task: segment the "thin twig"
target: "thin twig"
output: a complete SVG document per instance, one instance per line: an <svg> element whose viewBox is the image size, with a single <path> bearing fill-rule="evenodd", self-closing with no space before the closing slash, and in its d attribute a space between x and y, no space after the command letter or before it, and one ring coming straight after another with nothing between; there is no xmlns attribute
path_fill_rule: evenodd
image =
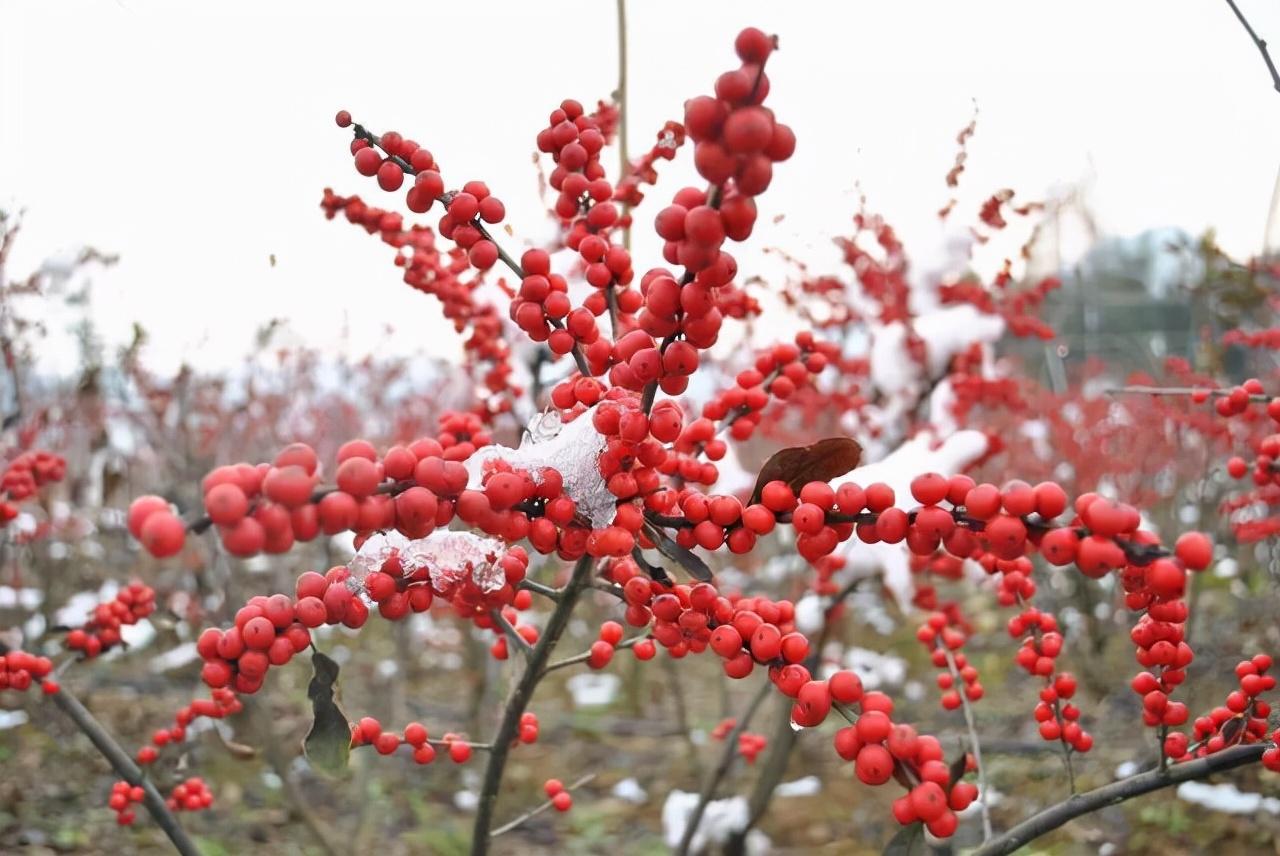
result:
<svg viewBox="0 0 1280 856"><path fill-rule="evenodd" d="M1233 0L1226 1L1260 52L1272 79L1273 87L1280 92L1280 75L1269 53L1266 41L1258 36Z"/></svg>
<svg viewBox="0 0 1280 856"><path fill-rule="evenodd" d="M518 584L517 588L527 590L547 598L555 602L559 602L560 598L560 592L556 589L542 584L529 579L524 579Z"/></svg>
<svg viewBox="0 0 1280 856"><path fill-rule="evenodd" d="M1200 393L1215 398L1230 396L1234 390L1229 388L1215 388L1209 389L1202 387L1165 387L1142 385L1130 385L1126 386L1106 389L1103 391L1108 394L1146 394L1164 396L1186 396ZM1249 396L1249 401L1257 403L1268 403L1272 397L1264 394L1254 394Z"/></svg>
<svg viewBox="0 0 1280 856"><path fill-rule="evenodd" d="M1025 820L971 852L971 856L1004 856L1077 817L1173 785L1206 777L1217 772L1222 772L1257 762L1270 744L1265 742L1230 748L1195 760L1176 764L1166 769L1158 769L1132 776L1088 792L1076 795Z"/></svg>
<svg viewBox="0 0 1280 856"><path fill-rule="evenodd" d="M534 817L546 811L554 805L553 799L549 799L507 823L493 830L490 834L490 839L499 836L515 829ZM571 792L596 779L597 773L588 773L566 787L566 791Z"/></svg>
<svg viewBox="0 0 1280 856"><path fill-rule="evenodd" d="M543 672L549 672L568 667L588 661L592 655L589 650L580 654L565 658L547 665ZM615 650L630 648L650 637L646 634L624 639L614 646Z"/></svg>
<svg viewBox="0 0 1280 856"><path fill-rule="evenodd" d="M619 183L626 176L630 168L628 145L628 76L626 0L616 0L616 20L618 63L618 84L614 96L619 112L619 123L617 135L619 155ZM610 286L605 296L610 300L610 314L613 325L613 332L615 339L617 334L616 303ZM631 246L631 227L629 223L623 227L623 247L629 251ZM630 210L629 206L623 204L622 215L627 218Z"/></svg>
<svg viewBox="0 0 1280 856"><path fill-rule="evenodd" d="M987 796L987 782L981 752L981 748L972 707L966 695L962 690L958 690L967 727L970 744L974 757L979 786L979 798L983 829L983 842L989 840L993 835ZM939 648L944 652L951 677L956 687L962 687L963 683L953 652L944 646Z"/></svg>

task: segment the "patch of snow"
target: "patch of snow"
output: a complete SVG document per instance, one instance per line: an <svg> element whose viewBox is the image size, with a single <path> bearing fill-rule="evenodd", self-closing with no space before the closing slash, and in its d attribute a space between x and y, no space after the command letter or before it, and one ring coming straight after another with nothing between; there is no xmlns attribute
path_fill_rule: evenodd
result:
<svg viewBox="0 0 1280 856"><path fill-rule="evenodd" d="M720 845L728 841L729 836L745 827L749 817L749 807L745 797L737 796L708 802L691 841L690 852L702 852L710 844ZM676 789L670 792L663 806L662 813L663 837L668 847L674 849L678 847L684 835L692 813L699 801L699 794Z"/></svg>
<svg viewBox="0 0 1280 856"><path fill-rule="evenodd" d="M845 667L857 673L866 689L872 690L887 686L898 686L904 681L907 671L905 660L891 655L883 654L864 648L852 647L846 653L844 659Z"/></svg>
<svg viewBox="0 0 1280 856"><path fill-rule="evenodd" d="M1181 783L1176 790L1176 796L1183 800L1215 811L1232 814L1254 814L1261 810L1274 815L1280 815L1280 799L1272 797L1265 797L1261 794L1241 791L1232 783L1211 784L1193 781Z"/></svg>
<svg viewBox="0 0 1280 856"><path fill-rule="evenodd" d="M638 805L646 802L649 796L635 778L629 777L618 782L611 790L611 795L626 802Z"/></svg>
<svg viewBox="0 0 1280 856"><path fill-rule="evenodd" d="M22 725L29 721L29 715L23 710L0 710L0 730L5 730L14 728Z"/></svg>
<svg viewBox="0 0 1280 856"><path fill-rule="evenodd" d="M821 791L821 780L816 776L811 775L792 781L779 784L775 790L775 794L780 797L797 797L814 795Z"/></svg>
<svg viewBox="0 0 1280 856"><path fill-rule="evenodd" d="M44 597L42 592L34 588L22 588L18 589L8 586L0 586L0 608L8 609L19 608L26 610L33 610L38 608L43 601Z"/></svg>
<svg viewBox="0 0 1280 856"><path fill-rule="evenodd" d="M479 804L479 796L475 792L468 790L462 790L455 793L453 801L456 808L461 811L468 812L474 812Z"/></svg>
<svg viewBox="0 0 1280 856"><path fill-rule="evenodd" d="M149 668L154 673L161 673L180 668L196 660L199 656L195 642L185 642L166 652L155 656L149 661Z"/></svg>
<svg viewBox="0 0 1280 856"><path fill-rule="evenodd" d="M616 675L605 672L586 672L575 675L565 683L571 694L575 707L600 707L608 705L614 701L622 682Z"/></svg>

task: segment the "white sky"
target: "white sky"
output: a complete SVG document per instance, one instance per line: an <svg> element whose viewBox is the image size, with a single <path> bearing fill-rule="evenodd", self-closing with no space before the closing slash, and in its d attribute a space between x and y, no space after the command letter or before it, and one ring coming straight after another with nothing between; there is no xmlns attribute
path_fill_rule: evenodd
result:
<svg viewBox="0 0 1280 856"><path fill-rule="evenodd" d="M323 186L398 207L403 201L355 173L332 114L342 106L375 130L399 129L434 151L451 186L480 177L504 200L517 239L545 234L530 157L535 133L561 98L606 98L616 82L614 5L609 2L325 3L23 2L0 0L0 207L27 209L13 275L51 254L86 242L123 257L116 269L95 275L95 316L108 343L124 341L135 318L151 331L150 360L159 367L231 365L245 352L255 328L271 316L287 316L301 341L360 353L453 353L457 345L431 301L400 283L389 249L352 226L324 221L317 206ZM977 99L981 112L964 182L967 220L981 196L1006 185L1028 198L1080 184L1102 228L1118 235L1169 224L1198 232L1212 225L1229 251L1243 256L1259 249L1280 154L1280 94L1272 90L1260 57L1224 2L1213 0L1082 0L1078 2L632 2L629 7L632 152L646 148L656 130L733 63L732 37L749 23L780 34L782 51L770 62L771 105L799 136L796 156L776 170L752 247L770 244L835 264L829 237L847 231L857 181L925 265L941 260L942 237L933 214L948 197L941 182L954 154L954 137ZM637 233L637 268L658 262L648 219L692 171L687 150L679 166L668 165ZM1264 0L1238 0L1258 30L1280 45L1280 6ZM744 272L777 270L743 250Z"/></svg>

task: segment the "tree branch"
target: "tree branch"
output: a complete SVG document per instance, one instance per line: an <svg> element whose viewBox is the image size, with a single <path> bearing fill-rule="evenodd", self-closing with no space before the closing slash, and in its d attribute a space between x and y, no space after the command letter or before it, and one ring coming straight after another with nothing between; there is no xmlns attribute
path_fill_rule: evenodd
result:
<svg viewBox="0 0 1280 856"><path fill-rule="evenodd" d="M970 856L1004 856L1077 817L1173 785L1197 779L1257 762L1271 743L1267 742L1234 747L1194 760L1132 776L1085 793L1078 794L1027 819L973 851Z"/></svg>
<svg viewBox="0 0 1280 856"><path fill-rule="evenodd" d="M1269 53L1266 41L1258 36L1233 0L1225 0L1260 52L1272 79L1273 87L1280 92L1280 75Z"/></svg>
<svg viewBox="0 0 1280 856"><path fill-rule="evenodd" d="M545 667L552 651L569 623L570 616L583 590L589 586L594 566L594 558L585 556L576 562L570 582L561 590L560 598L529 658L521 677L513 687L504 708L503 717L492 740L492 747L478 803L471 849L472 856L485 856L488 852L491 834L490 829L507 758L512 745L518 734L521 717L525 711L539 682L545 673Z"/></svg>

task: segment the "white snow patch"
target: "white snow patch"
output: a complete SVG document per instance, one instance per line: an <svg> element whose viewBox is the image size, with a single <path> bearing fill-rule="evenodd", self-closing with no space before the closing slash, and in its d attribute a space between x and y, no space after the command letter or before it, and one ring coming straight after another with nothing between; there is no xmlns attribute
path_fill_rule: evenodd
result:
<svg viewBox="0 0 1280 856"><path fill-rule="evenodd" d="M0 730L5 730L14 728L22 725L29 721L29 717L25 710L0 710Z"/></svg>
<svg viewBox="0 0 1280 856"><path fill-rule="evenodd" d="M1258 793L1242 792L1233 783L1210 784L1201 782L1189 781L1179 785L1176 791L1176 796L1185 801L1216 811L1232 814L1254 814L1261 810L1274 815L1280 815L1280 799L1264 796Z"/></svg>
<svg viewBox="0 0 1280 856"><path fill-rule="evenodd" d="M622 681L617 676L610 673L584 672L574 676L565 683L571 694L575 707L600 707L610 705L616 697Z"/></svg>
<svg viewBox="0 0 1280 856"><path fill-rule="evenodd" d="M797 797L814 795L821 791L821 780L816 776L811 775L792 781L779 784L775 790L775 794L780 797Z"/></svg>
<svg viewBox="0 0 1280 856"><path fill-rule="evenodd" d="M150 670L155 673L161 673L180 668L196 660L199 656L195 642L187 642L179 645L170 650L152 658L149 663Z"/></svg>
<svg viewBox="0 0 1280 856"><path fill-rule="evenodd" d="M611 791L611 795L626 802L638 805L646 802L648 798L647 793L635 778L628 777L615 784Z"/></svg>

